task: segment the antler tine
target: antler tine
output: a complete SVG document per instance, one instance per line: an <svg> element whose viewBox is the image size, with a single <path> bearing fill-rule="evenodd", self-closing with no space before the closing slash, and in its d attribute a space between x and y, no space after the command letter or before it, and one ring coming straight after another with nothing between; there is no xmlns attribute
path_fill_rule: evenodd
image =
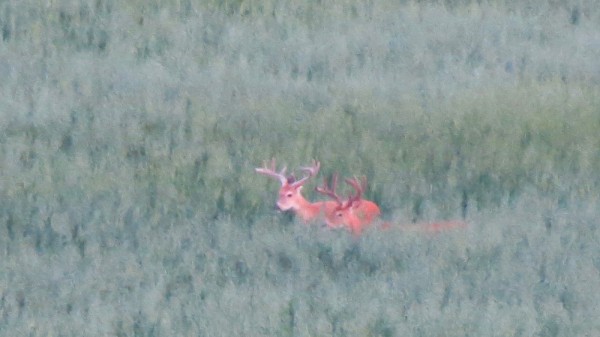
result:
<svg viewBox="0 0 600 337"><path fill-rule="evenodd" d="M332 183L331 187L328 185L327 178L323 178L323 186L319 186L315 187L315 190L319 193L327 196L333 199L340 205L344 204L343 203L342 199L338 196L336 192L338 176L335 172L332 177Z"/></svg>
<svg viewBox="0 0 600 337"><path fill-rule="evenodd" d="M335 194L336 193L338 182L338 173L334 173L332 176L332 190Z"/></svg>
<svg viewBox="0 0 600 337"><path fill-rule="evenodd" d="M307 172L311 176L316 176L320 168L320 162L313 159L312 164L312 166L308 167L300 167L301 170Z"/></svg>
<svg viewBox="0 0 600 337"><path fill-rule="evenodd" d="M317 175L318 172L320 168L320 162L313 159L312 166L308 167L300 167L301 170L307 172L307 175L306 175L301 179L295 182L294 181L294 186L300 186L304 184L308 179L316 175Z"/></svg>
<svg viewBox="0 0 600 337"><path fill-rule="evenodd" d="M287 169L287 166L283 166L283 168L278 172L277 173L276 165L276 161L274 157L273 157L270 162L270 166L269 170L280 175L285 176L285 173ZM265 161L264 167L267 168L267 164Z"/></svg>
<svg viewBox="0 0 600 337"><path fill-rule="evenodd" d="M261 174L275 178L279 180L282 186L286 185L288 182L287 178L285 176L286 167L284 166L282 170L279 172L276 171L276 163L275 158L272 158L270 164L270 165L265 161L262 168L255 168L255 171L260 174Z"/></svg>
<svg viewBox="0 0 600 337"><path fill-rule="evenodd" d="M270 163L270 168L272 171L276 171L276 161L274 157L272 157ZM264 166L265 168L268 167L267 162L266 160L264 163Z"/></svg>
<svg viewBox="0 0 600 337"><path fill-rule="evenodd" d="M360 201L362 197L362 194L366 186L366 178L361 181L357 178L355 176L353 180L348 178L344 180L355 189L356 193L355 195L351 195L348 200L349 200L349 203Z"/></svg>

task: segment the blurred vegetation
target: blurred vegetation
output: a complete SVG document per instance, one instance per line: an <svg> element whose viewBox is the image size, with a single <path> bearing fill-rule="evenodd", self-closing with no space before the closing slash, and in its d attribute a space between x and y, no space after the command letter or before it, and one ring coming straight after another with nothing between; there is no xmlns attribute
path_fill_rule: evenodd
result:
<svg viewBox="0 0 600 337"><path fill-rule="evenodd" d="M285 3L274 1L7 1L0 2L0 335L16 331L32 336L102 335L344 335L377 336L414 335L543 336L581 335L597 332L599 274L597 212L600 178L600 39L597 34L600 12L594 1L402 1L398 2L312 1ZM433 238L418 234L370 232L357 243L343 233L299 226L272 211L277 185L252 170L273 156L292 169L316 158L322 162L322 174L367 175L370 184L367 197L381 204L386 220L404 222L461 217L475 225L466 231Z"/></svg>

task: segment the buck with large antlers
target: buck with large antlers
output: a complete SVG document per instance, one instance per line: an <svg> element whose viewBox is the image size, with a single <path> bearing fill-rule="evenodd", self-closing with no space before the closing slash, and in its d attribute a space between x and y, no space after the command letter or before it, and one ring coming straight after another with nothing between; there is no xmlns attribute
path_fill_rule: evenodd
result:
<svg viewBox="0 0 600 337"><path fill-rule="evenodd" d="M317 174L320 168L320 163L314 159L311 167L300 167L306 174L303 178L296 180L293 176L285 177L286 167L284 167L279 171L276 170L276 165L274 157L270 163L265 162L262 168L256 168L255 170L257 173L277 179L281 184L278 195L278 199L276 203L278 208L283 211L291 210L306 223L314 221L320 218L325 219L327 214L333 211L337 204L332 201L322 201L312 203L304 198L301 192L302 187L309 179Z"/></svg>
<svg viewBox="0 0 600 337"><path fill-rule="evenodd" d="M345 182L354 188L356 194L350 195L347 199L343 199L336 193L338 174L332 175L332 183L330 187L324 178L324 185L316 187L315 190L320 193L329 197L335 201L336 205L332 212L326 213L326 221L329 227L340 227L347 226L354 236L359 236L362 232L363 228L371 224L380 214L380 209L374 202L362 199L362 195L366 187L367 182L366 177L359 181L357 178L352 179L346 179Z"/></svg>
<svg viewBox="0 0 600 337"><path fill-rule="evenodd" d="M362 195L367 186L366 177L361 180L356 178L344 180L355 190L354 194L349 195L347 199L343 199L336 193L338 174L334 174L332 178L332 183L330 187L324 179L324 185L316 187L316 191L329 197L335 201L336 205L332 212L327 213L326 221L330 227L340 227L347 226L351 233L356 237L360 236L364 228L372 224L380 216L380 209L374 202L362 199ZM399 226L402 230L411 230L432 233L436 233L448 229L466 227L466 223L462 221L438 221L429 223L415 224ZM382 228L391 228L391 223L383 223Z"/></svg>

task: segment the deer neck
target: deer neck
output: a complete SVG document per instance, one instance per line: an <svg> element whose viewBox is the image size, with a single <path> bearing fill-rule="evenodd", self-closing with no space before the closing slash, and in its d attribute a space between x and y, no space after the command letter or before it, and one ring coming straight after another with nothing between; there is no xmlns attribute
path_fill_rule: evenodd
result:
<svg viewBox="0 0 600 337"><path fill-rule="evenodd" d="M297 204L296 213L303 221L308 222L312 221L316 218L321 214L322 202L312 203L305 199L304 197L300 196Z"/></svg>

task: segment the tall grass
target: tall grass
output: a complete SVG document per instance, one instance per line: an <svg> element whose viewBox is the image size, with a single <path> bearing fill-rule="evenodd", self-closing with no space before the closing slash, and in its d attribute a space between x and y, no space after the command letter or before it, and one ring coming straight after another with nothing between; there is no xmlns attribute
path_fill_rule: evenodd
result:
<svg viewBox="0 0 600 337"><path fill-rule="evenodd" d="M47 2L7 0L0 5L0 335L81 336L243 335L430 336L565 336L598 334L600 272L598 220L600 125L598 10L593 1L538 2L316 2L236 1L195 3L191 1L67 1ZM317 157L323 164L322 174L367 175L370 183L367 196L382 205L384 219L399 223L463 217L470 225L469 229L431 236L394 230L371 230L356 242L348 234L296 223L288 216L272 211L277 185L252 171L271 156L293 168Z"/></svg>

